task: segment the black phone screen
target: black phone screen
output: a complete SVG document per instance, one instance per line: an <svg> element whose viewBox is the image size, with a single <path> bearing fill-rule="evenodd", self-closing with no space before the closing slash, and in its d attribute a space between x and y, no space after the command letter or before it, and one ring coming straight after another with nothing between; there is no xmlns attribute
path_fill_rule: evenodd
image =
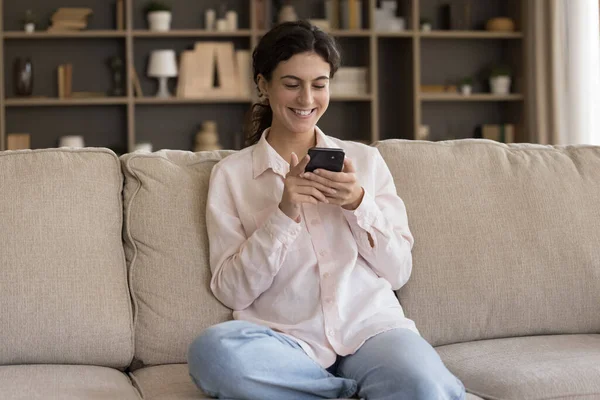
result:
<svg viewBox="0 0 600 400"><path fill-rule="evenodd" d="M316 169L323 169L335 172L341 172L343 168L343 163L345 154L343 149L335 148L321 148L315 147L308 150L308 154L310 158L309 162L305 169L306 172L312 172Z"/></svg>

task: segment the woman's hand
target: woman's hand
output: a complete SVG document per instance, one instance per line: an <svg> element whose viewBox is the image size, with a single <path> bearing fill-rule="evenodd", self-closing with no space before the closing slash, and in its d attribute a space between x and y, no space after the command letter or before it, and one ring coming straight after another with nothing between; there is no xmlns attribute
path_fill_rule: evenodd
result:
<svg viewBox="0 0 600 400"><path fill-rule="evenodd" d="M357 208L362 201L364 194L364 190L357 181L354 166L349 158L345 158L342 172L336 172L320 169L315 170L314 173L307 172L300 175L305 179L319 184L327 188L335 189L336 193L331 194L325 191L322 193L327 193L326 198L330 204L337 204L348 210L353 210Z"/></svg>
<svg viewBox="0 0 600 400"><path fill-rule="evenodd" d="M296 153L292 153L289 172L286 176L284 183L284 189L281 201L279 207L284 214L299 223L300 219L300 203L307 203L316 204L320 202L326 203L330 202L324 194L335 195L336 191L329 187L327 187L316 181L312 181L301 177L310 158L307 154L299 163Z"/></svg>

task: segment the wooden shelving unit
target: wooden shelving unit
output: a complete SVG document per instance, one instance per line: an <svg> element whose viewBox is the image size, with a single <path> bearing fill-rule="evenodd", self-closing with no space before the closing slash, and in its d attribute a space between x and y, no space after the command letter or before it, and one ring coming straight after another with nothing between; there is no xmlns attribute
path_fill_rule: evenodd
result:
<svg viewBox="0 0 600 400"><path fill-rule="evenodd" d="M156 148L174 148L191 150L193 135L203 120L214 119L218 124L223 146L227 148L239 148L241 123L253 99L241 97L189 99L177 98L160 99L152 96L156 89L156 81L145 76L146 60L151 49L172 48L179 52L202 40L232 41L236 48L253 49L266 31L258 28L254 13L255 0L233 0L226 3L239 14L239 30L230 33L202 30L203 13L207 8L219 9L220 0L172 0L173 12L172 31L152 32L147 29L142 10L146 2L142 0L125 0L126 28L115 30L113 3L102 0L86 0L82 6L94 8L94 16L87 31L22 33L17 21L26 8L36 8L39 15L50 15L56 8L65 6L64 0L33 0L27 6L8 0L0 0L0 57L2 61L0 93L0 150L5 150L7 133L32 133L32 147L50 147L64 134L83 134L88 145L109 147L120 153L133 150L136 142L152 141ZM380 31L375 25L374 12L377 0L363 0L363 29L330 31L340 45L344 65L369 67L370 92L359 96L332 96L329 109L318 125L328 134L346 139L367 142L391 138L414 139L422 123L432 128L432 140L471 136L475 127L482 123L513 123L518 126L519 140L525 141L528 137L524 129L526 95L524 77L524 5L519 0L492 0L474 3L472 29L439 30L434 22L434 31L422 32L416 23L422 16L433 18L437 15L438 0L397 0L399 14L407 20L407 30L399 32ZM491 62L507 62L515 69L512 94L505 96L490 95L481 77L473 95L421 92L420 85L456 84L463 74L476 75ZM120 97L57 99L55 70L59 63L74 61L74 90L109 91L111 82L106 58L118 54L125 62L126 94ZM35 72L34 95L44 97L14 98L12 66L16 57L32 56ZM517 22L517 31L508 33L487 32L479 26L486 19L500 14L512 17ZM300 18L322 18L323 0L293 0ZM134 67L142 83L144 97L134 97L130 67ZM176 81L172 78L170 85L172 92Z"/></svg>

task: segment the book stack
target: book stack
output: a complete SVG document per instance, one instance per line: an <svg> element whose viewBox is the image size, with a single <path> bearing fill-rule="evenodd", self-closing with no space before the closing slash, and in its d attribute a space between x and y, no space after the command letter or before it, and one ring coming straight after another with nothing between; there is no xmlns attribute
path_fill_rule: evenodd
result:
<svg viewBox="0 0 600 400"><path fill-rule="evenodd" d="M7 150L13 150L30 149L30 135L27 133L11 133L7 135Z"/></svg>
<svg viewBox="0 0 600 400"><path fill-rule="evenodd" d="M58 66L57 74L58 90L58 97L62 99L71 97L72 91L72 81L73 69L72 64L62 64Z"/></svg>
<svg viewBox="0 0 600 400"><path fill-rule="evenodd" d="M326 17L329 21L329 26L333 29L363 29L363 0L326 0L325 5L325 11Z"/></svg>
<svg viewBox="0 0 600 400"><path fill-rule="evenodd" d="M181 55L179 77L176 95L183 98L204 98L235 97L250 98L252 83L250 50L235 50L232 42L207 42L196 42L193 50L184 51Z"/></svg>
<svg viewBox="0 0 600 400"><path fill-rule="evenodd" d="M52 24L48 29L49 32L77 31L86 29L88 24L88 18L94 11L90 8L60 8L52 15L51 20Z"/></svg>
<svg viewBox="0 0 600 400"><path fill-rule="evenodd" d="M515 138L515 134L514 132L515 128L513 124L485 124L481 126L481 130L480 134L476 135L477 138L482 138L504 143L514 143Z"/></svg>
<svg viewBox="0 0 600 400"><path fill-rule="evenodd" d="M368 79L369 79L367 67L340 67L336 73L330 83L330 92L332 96L342 96L363 95L368 93Z"/></svg>

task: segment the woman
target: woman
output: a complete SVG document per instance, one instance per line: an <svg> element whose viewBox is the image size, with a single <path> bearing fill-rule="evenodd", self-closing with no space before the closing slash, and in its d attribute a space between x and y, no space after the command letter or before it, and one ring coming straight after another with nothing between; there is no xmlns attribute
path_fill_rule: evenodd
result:
<svg viewBox="0 0 600 400"><path fill-rule="evenodd" d="M445 368L436 352L420 335L413 322L405 317L394 291L406 284L411 272L413 239L408 226L404 203L397 195L391 175L377 149L357 143L341 141L326 135L315 125L329 105L329 82L340 65L339 52L330 36L305 22L279 24L262 38L253 55L254 80L265 102L254 106L254 117L247 128L250 146L220 162L212 171L207 207L207 224L210 244L211 288L217 298L234 311L234 320L207 328L190 346L188 358L191 377L198 387L213 397L232 399L287 400L350 397L356 394L364 399L465 399L464 385ZM346 156L342 173L316 169L313 173L303 172L309 160L308 148L315 147L343 148Z"/></svg>

